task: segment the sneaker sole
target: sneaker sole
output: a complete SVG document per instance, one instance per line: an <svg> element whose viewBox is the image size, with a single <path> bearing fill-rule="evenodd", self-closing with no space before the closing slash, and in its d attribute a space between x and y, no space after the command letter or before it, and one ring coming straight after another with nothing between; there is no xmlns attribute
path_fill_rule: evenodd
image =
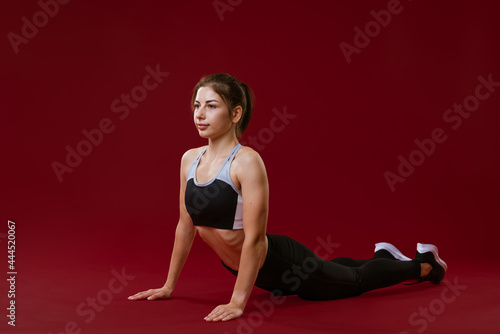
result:
<svg viewBox="0 0 500 334"><path fill-rule="evenodd" d="M385 250L387 251L398 260L403 261L411 261L411 259L402 254L396 247L389 243L383 242L375 244L375 253L379 250Z"/></svg>
<svg viewBox="0 0 500 334"><path fill-rule="evenodd" d="M447 271L447 266L446 262L441 259L438 254L438 249L435 245L418 243L417 246L417 251L421 254L428 253L426 252L430 252L432 253L434 257L436 262L441 266L442 266L445 272Z"/></svg>

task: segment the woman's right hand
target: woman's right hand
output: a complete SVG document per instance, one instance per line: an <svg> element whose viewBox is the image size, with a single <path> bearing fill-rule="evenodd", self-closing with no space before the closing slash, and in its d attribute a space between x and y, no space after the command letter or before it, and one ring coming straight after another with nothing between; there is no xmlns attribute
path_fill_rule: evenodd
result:
<svg viewBox="0 0 500 334"><path fill-rule="evenodd" d="M168 299L171 297L173 290L167 287L163 287L161 288L155 289L151 289L137 293L134 295L128 297L129 300L138 300L145 299L149 300L164 299Z"/></svg>

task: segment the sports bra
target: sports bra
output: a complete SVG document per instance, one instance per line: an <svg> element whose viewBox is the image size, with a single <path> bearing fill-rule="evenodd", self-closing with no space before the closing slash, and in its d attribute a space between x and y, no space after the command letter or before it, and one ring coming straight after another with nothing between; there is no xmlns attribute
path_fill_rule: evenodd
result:
<svg viewBox="0 0 500 334"><path fill-rule="evenodd" d="M185 206L195 226L205 226L220 229L243 229L242 210L242 198L241 193L233 183L230 176L230 166L236 154L242 145L238 143L232 150L223 163L217 174L208 182L200 183L196 181L196 171L202 156L208 147L202 150L192 164L187 175L187 183L185 193Z"/></svg>

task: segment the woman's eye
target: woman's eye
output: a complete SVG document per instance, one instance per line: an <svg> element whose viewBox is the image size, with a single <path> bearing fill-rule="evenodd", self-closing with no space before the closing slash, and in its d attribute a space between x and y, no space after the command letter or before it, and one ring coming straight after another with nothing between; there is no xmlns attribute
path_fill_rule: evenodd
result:
<svg viewBox="0 0 500 334"><path fill-rule="evenodd" d="M194 109L197 109L201 106L196 104L195 104L194 107Z"/></svg>
<svg viewBox="0 0 500 334"><path fill-rule="evenodd" d="M207 106L211 109L214 109L216 107L213 105L209 105Z"/></svg>

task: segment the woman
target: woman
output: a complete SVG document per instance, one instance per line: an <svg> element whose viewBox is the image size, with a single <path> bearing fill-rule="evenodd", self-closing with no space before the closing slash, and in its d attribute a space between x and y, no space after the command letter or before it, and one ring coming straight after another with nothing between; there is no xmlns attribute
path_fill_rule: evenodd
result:
<svg viewBox="0 0 500 334"><path fill-rule="evenodd" d="M417 244L417 256L412 260L404 256L392 244L377 243L374 258L367 260L340 258L329 261L321 259L305 246L286 236L266 234L269 192L265 166L259 154L249 147L240 146L238 139L248 125L252 114L253 101L249 87L228 74L215 74L203 78L195 87L192 99L195 124L201 137L208 139L208 145L189 150L183 155L181 164L180 213L166 284L162 287L141 292L129 297L130 300L149 299L170 299L197 232L202 238L220 257L224 266L237 277L229 304L219 305L203 319L207 321L227 321L241 316L254 285L279 295L295 294L306 300L322 300L348 297L413 279L440 283L448 266L439 257L435 245Z"/></svg>

